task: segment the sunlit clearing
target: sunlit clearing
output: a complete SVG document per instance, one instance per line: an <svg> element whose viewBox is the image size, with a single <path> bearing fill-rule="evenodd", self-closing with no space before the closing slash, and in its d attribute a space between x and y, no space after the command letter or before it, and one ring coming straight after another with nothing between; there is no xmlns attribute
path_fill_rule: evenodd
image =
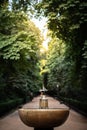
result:
<svg viewBox="0 0 87 130"><path fill-rule="evenodd" d="M45 51L42 47L40 50L40 53L44 53Z"/></svg>
<svg viewBox="0 0 87 130"><path fill-rule="evenodd" d="M48 50L48 39L42 43L43 48L47 50Z"/></svg>
<svg viewBox="0 0 87 130"><path fill-rule="evenodd" d="M42 53L45 53L48 49L48 44L49 40L47 36L47 33L48 31L46 23L47 23L47 18L43 17L42 18L41 20L33 18L32 20L35 24L35 25L40 29L42 36L43 34L44 40L42 44L42 48L41 46L40 51Z"/></svg>
<svg viewBox="0 0 87 130"><path fill-rule="evenodd" d="M44 32L47 20L48 19L44 17L43 16L41 20L33 18L32 19L32 20L39 29L40 29L41 33L43 33Z"/></svg>
<svg viewBox="0 0 87 130"><path fill-rule="evenodd" d="M49 40L48 39L46 40L42 43L42 48L40 50L41 53L44 53L48 51L48 42Z"/></svg>

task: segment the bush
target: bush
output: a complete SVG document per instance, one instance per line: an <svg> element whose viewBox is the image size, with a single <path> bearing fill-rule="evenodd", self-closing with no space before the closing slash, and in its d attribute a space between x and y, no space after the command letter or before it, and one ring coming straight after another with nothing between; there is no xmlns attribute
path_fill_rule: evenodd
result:
<svg viewBox="0 0 87 130"><path fill-rule="evenodd" d="M87 114L87 101L85 100L84 102L73 99L69 98L71 99L67 98L61 98L63 101L72 107L76 109L78 109L78 111L81 111Z"/></svg>
<svg viewBox="0 0 87 130"><path fill-rule="evenodd" d="M10 101L0 103L0 116L1 116L8 112L14 108L18 107L17 106L22 104L23 103L23 99L21 98L17 98L19 99L9 100Z"/></svg>

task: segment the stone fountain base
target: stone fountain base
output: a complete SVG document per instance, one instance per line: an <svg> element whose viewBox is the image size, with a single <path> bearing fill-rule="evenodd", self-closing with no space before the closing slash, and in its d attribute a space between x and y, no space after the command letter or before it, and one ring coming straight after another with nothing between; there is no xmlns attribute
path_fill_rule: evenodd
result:
<svg viewBox="0 0 87 130"><path fill-rule="evenodd" d="M61 125L65 122L68 117L69 113L69 109L67 108L60 108L58 109L19 109L19 115L24 124L28 125L26 126L34 127L34 130L53 130L54 127L57 127Z"/></svg>

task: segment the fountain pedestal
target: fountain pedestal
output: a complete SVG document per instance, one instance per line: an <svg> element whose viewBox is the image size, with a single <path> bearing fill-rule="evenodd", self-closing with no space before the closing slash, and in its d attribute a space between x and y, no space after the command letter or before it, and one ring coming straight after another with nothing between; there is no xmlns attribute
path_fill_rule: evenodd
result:
<svg viewBox="0 0 87 130"><path fill-rule="evenodd" d="M41 98L39 101L39 105L40 109L47 109L48 107L48 99L44 98L45 99Z"/></svg>
<svg viewBox="0 0 87 130"><path fill-rule="evenodd" d="M53 130L53 128L34 128L34 130Z"/></svg>

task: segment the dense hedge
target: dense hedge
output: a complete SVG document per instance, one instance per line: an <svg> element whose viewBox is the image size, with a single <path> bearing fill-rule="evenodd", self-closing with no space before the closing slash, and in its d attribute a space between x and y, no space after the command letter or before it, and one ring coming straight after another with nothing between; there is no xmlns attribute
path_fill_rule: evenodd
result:
<svg viewBox="0 0 87 130"><path fill-rule="evenodd" d="M74 99L68 98L61 98L65 103L76 109L82 113L86 113L84 114L87 115L87 101L86 100L84 101L79 101Z"/></svg>
<svg viewBox="0 0 87 130"><path fill-rule="evenodd" d="M23 99L22 98L18 98L18 99L9 100L6 102L4 102L0 103L0 116L1 116L14 108L15 108L21 104L23 103Z"/></svg>

